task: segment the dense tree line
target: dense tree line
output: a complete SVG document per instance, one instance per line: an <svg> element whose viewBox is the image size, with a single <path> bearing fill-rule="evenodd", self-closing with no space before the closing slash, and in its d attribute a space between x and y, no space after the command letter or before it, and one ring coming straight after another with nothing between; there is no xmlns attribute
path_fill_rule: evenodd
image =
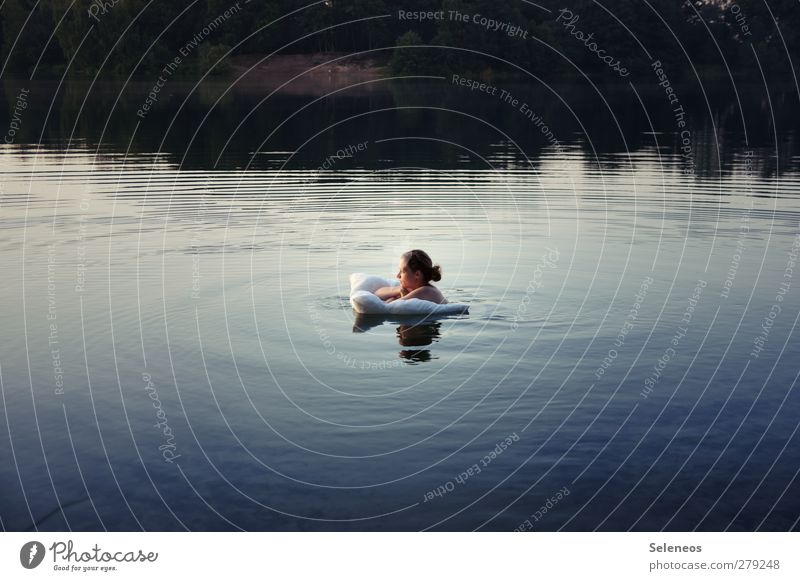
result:
<svg viewBox="0 0 800 581"><path fill-rule="evenodd" d="M492 74L521 74L519 67L540 76L608 73L608 66L597 54L612 55L634 75L650 74L649 64L658 59L677 75L690 73L692 68L726 74L726 67L741 74L787 72L790 59L800 56L800 13L794 0L711 0L627 0L623 2L580 0L530 2L486 0L328 0L309 5L307 1L283 0L6 0L0 9L1 56L6 77L51 77L67 70L74 76L91 76L100 71L109 77L156 73L200 34L201 40L190 47L186 59L194 66L182 67L181 74L203 72L222 59L213 72L225 72L225 55L251 54L373 51L369 54L387 62L395 73L440 73L456 70ZM423 19L398 16L399 12L436 11L440 17ZM520 30L514 35L508 34L512 25ZM506 25L494 29L488 22ZM467 18L452 18L456 12Z"/></svg>

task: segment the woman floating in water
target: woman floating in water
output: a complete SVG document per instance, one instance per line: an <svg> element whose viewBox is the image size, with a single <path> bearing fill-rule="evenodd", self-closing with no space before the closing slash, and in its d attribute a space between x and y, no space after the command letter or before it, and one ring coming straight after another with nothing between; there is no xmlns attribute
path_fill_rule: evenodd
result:
<svg viewBox="0 0 800 581"><path fill-rule="evenodd" d="M440 304L449 303L438 289L429 282L441 280L441 267L433 264L428 254L421 250L417 249L406 252L401 256L398 272L396 276L400 281L400 285L384 287L375 291L375 295L387 303L398 300L405 300L415 298L429 301Z"/></svg>

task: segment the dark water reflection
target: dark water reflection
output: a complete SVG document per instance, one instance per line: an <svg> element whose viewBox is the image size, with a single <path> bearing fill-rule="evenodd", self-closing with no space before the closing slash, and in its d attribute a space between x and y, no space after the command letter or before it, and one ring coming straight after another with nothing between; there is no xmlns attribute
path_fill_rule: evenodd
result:
<svg viewBox="0 0 800 581"><path fill-rule="evenodd" d="M159 153L159 160L189 169L235 169L316 168L344 145L386 139L382 149L368 148L356 157L336 160L335 169L396 167L398 161L434 168L533 167L549 145L540 128L515 107L497 97L456 87L447 78L435 81L368 81L324 95L305 96L281 93L267 96L256 87L206 82L197 87L193 83L173 82L161 101L143 119L136 114L150 87L147 83L107 84L36 82L29 96L30 106L16 143L62 144L66 138L96 151L100 156L129 153L132 163L141 154ZM546 85L491 80L542 118L559 143L576 144L588 163L602 162L607 169L630 169L634 152L655 147L666 158L681 153L682 141L676 128L675 115L660 86L595 85ZM691 166L696 177L715 179L733 173L742 150L753 151L753 175L768 177L796 170L797 98L789 87L707 83L677 87L692 141ZM23 82L5 81L6 112L11 109ZM401 138L412 135L424 139L410 147Z"/></svg>

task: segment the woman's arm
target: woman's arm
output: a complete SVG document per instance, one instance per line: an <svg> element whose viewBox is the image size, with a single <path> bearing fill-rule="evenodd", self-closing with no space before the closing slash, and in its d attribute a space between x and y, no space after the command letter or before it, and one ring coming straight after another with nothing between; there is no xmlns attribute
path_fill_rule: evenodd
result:
<svg viewBox="0 0 800 581"><path fill-rule="evenodd" d="M374 292L375 295L382 300L387 301L387 299L395 299L401 297L401 290L402 290L400 286L391 286L387 287L383 287Z"/></svg>
<svg viewBox="0 0 800 581"><path fill-rule="evenodd" d="M403 293L402 296L394 300L405 300L415 298L429 301L440 304L446 304L448 302L437 288L428 286L415 289L414 291Z"/></svg>
<svg viewBox="0 0 800 581"><path fill-rule="evenodd" d="M421 287L412 291L403 293L401 295L397 300L405 300L415 298L436 302L436 295L432 292L430 287Z"/></svg>

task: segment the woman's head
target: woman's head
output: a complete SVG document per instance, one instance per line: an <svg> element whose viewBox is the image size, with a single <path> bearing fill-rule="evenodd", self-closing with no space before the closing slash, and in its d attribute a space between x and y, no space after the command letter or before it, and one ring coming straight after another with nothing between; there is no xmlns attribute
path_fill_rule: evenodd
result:
<svg viewBox="0 0 800 581"><path fill-rule="evenodd" d="M405 253L401 256L397 278L401 281L401 286L410 291L425 285L430 281L437 281L441 280L441 267L438 265L433 265L432 261L428 254L421 250L415 249Z"/></svg>

